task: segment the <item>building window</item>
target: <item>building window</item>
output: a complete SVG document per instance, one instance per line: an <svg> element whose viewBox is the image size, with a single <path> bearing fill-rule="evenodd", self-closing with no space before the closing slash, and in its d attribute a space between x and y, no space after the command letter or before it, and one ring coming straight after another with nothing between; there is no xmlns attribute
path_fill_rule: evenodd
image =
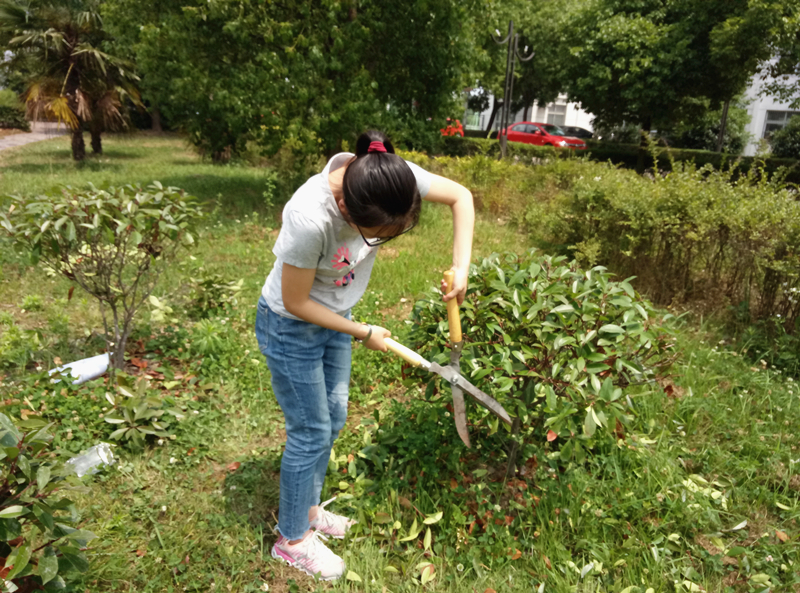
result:
<svg viewBox="0 0 800 593"><path fill-rule="evenodd" d="M565 124L566 118L566 114L567 104L548 104L547 123L560 126Z"/></svg>
<svg viewBox="0 0 800 593"><path fill-rule="evenodd" d="M800 112L786 111L767 111L765 126L762 138L769 138L776 131L783 129L788 123L791 118L796 115L800 115Z"/></svg>

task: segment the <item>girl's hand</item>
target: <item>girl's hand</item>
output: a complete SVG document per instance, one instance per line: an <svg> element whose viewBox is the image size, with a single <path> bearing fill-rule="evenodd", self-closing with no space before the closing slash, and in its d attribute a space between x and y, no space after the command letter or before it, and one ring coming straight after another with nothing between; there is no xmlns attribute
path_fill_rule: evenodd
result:
<svg viewBox="0 0 800 593"><path fill-rule="evenodd" d="M382 327L373 325L372 328L372 334L369 339L362 344L366 347L371 350L383 352L387 352L388 350L384 340L387 338L391 337L391 332Z"/></svg>
<svg viewBox="0 0 800 593"><path fill-rule="evenodd" d="M456 297L459 305L463 303L466 293L468 276L468 269L451 268L454 272L453 288L448 294L447 291L446 281L442 280L441 285L441 290L443 294L443 301L446 302Z"/></svg>

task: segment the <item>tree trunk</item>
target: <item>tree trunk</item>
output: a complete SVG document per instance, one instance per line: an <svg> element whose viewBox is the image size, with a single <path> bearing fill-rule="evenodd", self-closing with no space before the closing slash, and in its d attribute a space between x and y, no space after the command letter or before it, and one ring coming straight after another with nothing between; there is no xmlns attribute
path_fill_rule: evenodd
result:
<svg viewBox="0 0 800 593"><path fill-rule="evenodd" d="M494 103L486 131L491 133L492 127L497 113L499 108L503 104L495 98Z"/></svg>
<svg viewBox="0 0 800 593"><path fill-rule="evenodd" d="M529 117L529 115L530 105L528 105L526 104L524 108L523 115L523 121L528 121Z"/></svg>
<svg viewBox="0 0 800 593"><path fill-rule="evenodd" d="M102 146L101 131L93 126L91 132L91 145L93 154L101 155L103 153Z"/></svg>
<svg viewBox="0 0 800 593"><path fill-rule="evenodd" d="M717 152L720 153L723 151L725 134L726 130L729 112L730 100L725 102L723 109L720 126L720 129L717 142Z"/></svg>
<svg viewBox="0 0 800 593"><path fill-rule="evenodd" d="M72 156L75 161L81 161L85 160L86 152L85 143L83 135L83 130L79 127L72 131Z"/></svg>
<svg viewBox="0 0 800 593"><path fill-rule="evenodd" d="M162 126L161 120L160 111L157 105L154 105L151 109L151 127L152 131L160 133L163 131Z"/></svg>
<svg viewBox="0 0 800 593"><path fill-rule="evenodd" d="M646 168L646 162L648 155L648 140L651 128L652 128L652 120L648 115L642 122L641 135L637 159L637 167L636 169L638 174L643 174Z"/></svg>

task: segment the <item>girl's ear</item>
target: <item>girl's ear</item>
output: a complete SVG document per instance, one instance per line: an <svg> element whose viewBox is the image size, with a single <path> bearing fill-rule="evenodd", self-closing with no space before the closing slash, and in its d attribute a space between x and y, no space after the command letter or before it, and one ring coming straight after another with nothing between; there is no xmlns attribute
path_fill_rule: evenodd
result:
<svg viewBox="0 0 800 593"><path fill-rule="evenodd" d="M336 199L336 203L339 210L345 219L349 220L349 214L343 197Z"/></svg>

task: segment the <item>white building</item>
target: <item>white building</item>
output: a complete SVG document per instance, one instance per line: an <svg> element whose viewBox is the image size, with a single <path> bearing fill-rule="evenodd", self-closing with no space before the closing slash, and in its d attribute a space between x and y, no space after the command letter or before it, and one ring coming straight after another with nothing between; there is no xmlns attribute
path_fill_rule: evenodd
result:
<svg viewBox="0 0 800 593"><path fill-rule="evenodd" d="M567 102L566 95L561 95L555 102L542 105L535 103L528 109L527 120L525 118L525 109L521 110L510 117L510 124L520 121L527 121L538 123L548 123L563 126L577 126L593 132L592 121L594 116L581 109L579 104ZM468 130L485 130L494 107L494 97L492 96L487 110L479 113L466 110L464 117L464 128ZM492 130L498 130L500 126L500 111L498 111L492 126Z"/></svg>
<svg viewBox="0 0 800 593"><path fill-rule="evenodd" d="M747 130L751 136L750 143L746 146L744 154L748 156L754 156L771 133L784 127L793 115L800 115L800 111L791 109L787 103L782 103L771 97L762 97L760 93L765 83L759 74L754 78L753 83L747 91L746 96L749 102L748 110L751 120Z"/></svg>

